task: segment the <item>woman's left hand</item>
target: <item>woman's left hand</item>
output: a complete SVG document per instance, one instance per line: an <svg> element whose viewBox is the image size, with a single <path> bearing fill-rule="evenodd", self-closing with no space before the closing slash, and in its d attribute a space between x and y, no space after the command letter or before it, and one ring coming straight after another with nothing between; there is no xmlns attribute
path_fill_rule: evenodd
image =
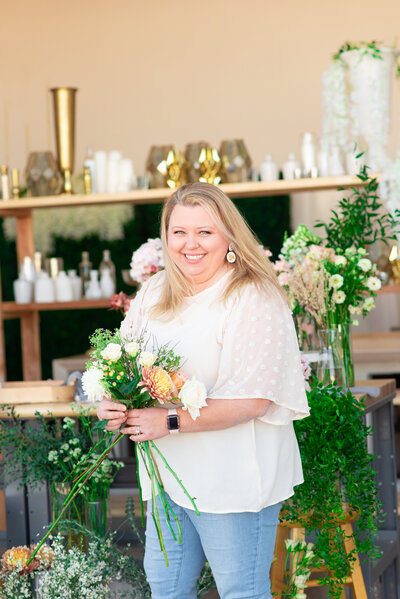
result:
<svg viewBox="0 0 400 599"><path fill-rule="evenodd" d="M133 409L128 411L125 426L121 430L122 433L129 435L131 440L139 442L153 440L160 438L169 434L167 427L167 410L162 408L150 407L149 408L139 409Z"/></svg>

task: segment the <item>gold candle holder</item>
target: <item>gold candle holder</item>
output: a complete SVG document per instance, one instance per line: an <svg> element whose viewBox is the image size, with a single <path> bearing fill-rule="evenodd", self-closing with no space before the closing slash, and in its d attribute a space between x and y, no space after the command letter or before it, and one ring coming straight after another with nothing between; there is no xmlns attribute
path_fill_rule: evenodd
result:
<svg viewBox="0 0 400 599"><path fill-rule="evenodd" d="M54 110L57 158L59 167L64 176L64 185L63 192L69 194L72 192L71 179L71 175L73 171L74 161L75 137L75 101L77 88L61 87L59 88L54 88L50 90L53 96L53 106Z"/></svg>
<svg viewBox="0 0 400 599"><path fill-rule="evenodd" d="M19 174L19 173L18 169L14 168L12 170L12 197L17 200L20 196Z"/></svg>

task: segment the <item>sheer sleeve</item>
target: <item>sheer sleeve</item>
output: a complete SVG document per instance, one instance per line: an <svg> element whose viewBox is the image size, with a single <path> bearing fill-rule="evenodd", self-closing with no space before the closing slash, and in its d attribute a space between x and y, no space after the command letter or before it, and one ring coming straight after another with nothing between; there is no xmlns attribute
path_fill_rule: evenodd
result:
<svg viewBox="0 0 400 599"><path fill-rule="evenodd" d="M244 288L228 310L221 336L222 349L216 382L209 394L210 398L227 398L231 399L254 398L267 399L271 401L266 413L259 419L267 423L281 425L287 424L293 420L306 417L309 413L296 334L291 313L284 300L276 295L270 296L256 289L253 284Z"/></svg>
<svg viewBox="0 0 400 599"><path fill-rule="evenodd" d="M149 280L142 284L134 299L131 301L129 309L120 327L121 336L127 340L134 340L139 336L143 329L148 317L147 313L153 302L154 304L154 294L162 283L164 277L164 273L160 272L150 278Z"/></svg>

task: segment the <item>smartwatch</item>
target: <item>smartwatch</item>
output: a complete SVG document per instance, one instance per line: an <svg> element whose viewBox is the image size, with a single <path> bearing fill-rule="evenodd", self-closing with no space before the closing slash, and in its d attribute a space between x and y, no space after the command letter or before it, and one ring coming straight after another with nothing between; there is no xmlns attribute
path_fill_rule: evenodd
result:
<svg viewBox="0 0 400 599"><path fill-rule="evenodd" d="M179 433L179 417L175 408L170 408L172 409L168 409L167 422L167 427L169 431L170 434L174 434Z"/></svg>

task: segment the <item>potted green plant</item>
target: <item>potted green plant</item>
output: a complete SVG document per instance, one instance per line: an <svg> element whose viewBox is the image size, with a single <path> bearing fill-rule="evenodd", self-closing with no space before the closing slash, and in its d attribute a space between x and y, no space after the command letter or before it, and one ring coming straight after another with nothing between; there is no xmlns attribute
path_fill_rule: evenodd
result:
<svg viewBox="0 0 400 599"><path fill-rule="evenodd" d="M308 395L310 410L310 417L294 422L303 465L304 483L296 488L294 496L282 506L281 519L288 522L296 523L314 536L313 565L325 567L331 576L321 576L320 583L329 586L329 599L340 599L343 583L351 570L356 550L371 560L379 557L379 552L374 543L381 515L381 507L378 501L374 470L371 465L375 456L368 454L366 440L372 429L363 422L363 401L355 398L350 392L334 385L325 386L313 379ZM344 534L339 525L352 515L355 519L353 530L356 549L346 553L343 546Z"/></svg>

